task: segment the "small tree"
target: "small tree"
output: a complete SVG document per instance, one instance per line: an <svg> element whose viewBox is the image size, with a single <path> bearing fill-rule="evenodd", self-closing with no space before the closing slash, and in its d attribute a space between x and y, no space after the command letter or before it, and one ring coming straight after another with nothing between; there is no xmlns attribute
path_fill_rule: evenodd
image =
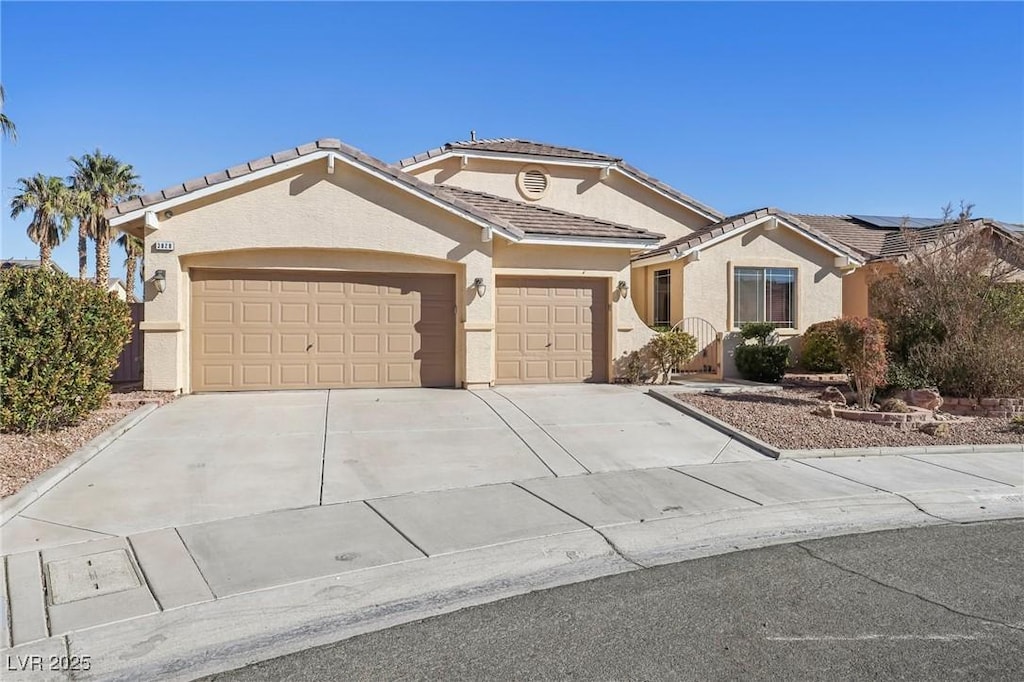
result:
<svg viewBox="0 0 1024 682"><path fill-rule="evenodd" d="M676 330L660 332L650 341L647 348L663 379L663 383L669 383L672 371L675 367L691 359L697 353L697 343L695 338L688 333Z"/></svg>
<svg viewBox="0 0 1024 682"><path fill-rule="evenodd" d="M840 363L852 373L860 407L866 410L872 403L876 388L884 382L887 366L886 345L886 324L880 320L873 318L848 317L838 321L836 328Z"/></svg>

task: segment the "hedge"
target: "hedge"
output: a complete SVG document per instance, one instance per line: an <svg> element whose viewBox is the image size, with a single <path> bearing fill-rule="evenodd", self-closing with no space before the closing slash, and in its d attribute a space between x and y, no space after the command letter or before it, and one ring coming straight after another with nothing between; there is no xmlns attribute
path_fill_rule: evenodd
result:
<svg viewBox="0 0 1024 682"><path fill-rule="evenodd" d="M104 404L110 390L109 378L116 368L120 352L131 336L131 317L128 305L90 282L72 279L63 273L46 268L34 269L11 268L0 273L0 425L4 431L29 432L54 429L76 423Z"/></svg>

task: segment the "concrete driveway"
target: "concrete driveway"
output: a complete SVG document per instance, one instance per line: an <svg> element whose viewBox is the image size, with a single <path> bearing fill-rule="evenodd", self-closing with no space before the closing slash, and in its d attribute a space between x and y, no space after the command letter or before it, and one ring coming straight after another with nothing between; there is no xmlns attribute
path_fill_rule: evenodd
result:
<svg viewBox="0 0 1024 682"><path fill-rule="evenodd" d="M45 544L72 542L281 510L427 491L600 472L764 458L742 445L635 389L608 385L506 387L480 392L429 389L316 391L195 395L184 397L157 410L22 512L11 524Z"/></svg>

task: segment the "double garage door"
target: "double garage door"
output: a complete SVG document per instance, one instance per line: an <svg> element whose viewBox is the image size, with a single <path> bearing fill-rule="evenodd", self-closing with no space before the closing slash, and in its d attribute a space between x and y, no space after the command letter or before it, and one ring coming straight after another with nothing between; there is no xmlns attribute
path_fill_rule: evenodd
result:
<svg viewBox="0 0 1024 682"><path fill-rule="evenodd" d="M193 391L224 391L356 387L450 387L456 385L456 301L454 276L393 273L336 273L288 271L263 272L220 270L192 270L191 374ZM607 381L607 294L604 280L498 277L496 289L496 379L498 383L530 383Z"/></svg>

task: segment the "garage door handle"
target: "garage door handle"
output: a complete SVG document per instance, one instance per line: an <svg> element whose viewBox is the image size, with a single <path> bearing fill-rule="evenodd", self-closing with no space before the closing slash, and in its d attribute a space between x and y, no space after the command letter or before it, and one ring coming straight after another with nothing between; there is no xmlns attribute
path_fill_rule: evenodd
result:
<svg viewBox="0 0 1024 682"><path fill-rule="evenodd" d="M313 347L313 344L309 344L306 349L306 352L310 351Z"/></svg>

